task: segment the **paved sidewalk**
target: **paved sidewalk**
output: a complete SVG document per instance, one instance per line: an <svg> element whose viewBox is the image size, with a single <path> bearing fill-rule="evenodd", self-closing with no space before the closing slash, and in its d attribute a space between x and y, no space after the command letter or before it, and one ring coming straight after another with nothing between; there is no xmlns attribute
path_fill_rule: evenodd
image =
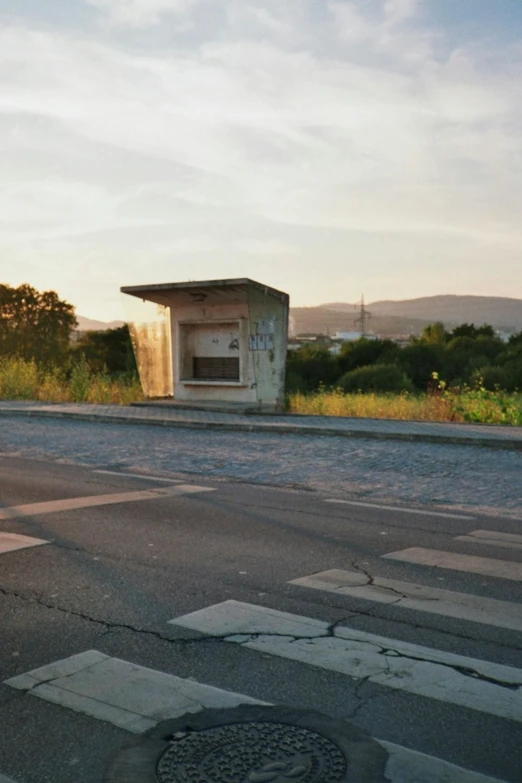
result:
<svg viewBox="0 0 522 783"><path fill-rule="evenodd" d="M133 406L95 405L71 403L63 404L0 400L0 416L26 416L94 421L106 421L112 423L165 426L179 428L271 433L377 439L479 446L501 449L522 449L522 427L509 427L475 424L462 424L374 419L287 415L260 415L184 408L156 404Z"/></svg>

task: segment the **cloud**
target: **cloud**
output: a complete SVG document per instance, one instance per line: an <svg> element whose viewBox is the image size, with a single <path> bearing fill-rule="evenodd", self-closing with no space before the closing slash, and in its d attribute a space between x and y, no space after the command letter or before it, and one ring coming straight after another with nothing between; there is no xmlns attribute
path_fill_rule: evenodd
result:
<svg viewBox="0 0 522 783"><path fill-rule="evenodd" d="M418 10L419 0L386 0L384 7L384 12L387 20L392 23L399 23L409 19L415 16Z"/></svg>
<svg viewBox="0 0 522 783"><path fill-rule="evenodd" d="M396 225L418 227L420 182L425 190L455 179L455 160L476 163L490 177L489 188L493 192L499 179L498 163L506 164L517 139L506 128L516 100L514 83L498 74L486 79L472 52L462 49L443 63L429 62L424 71L396 69L335 58L319 58L305 51L286 51L267 41L204 43L195 53L135 54L107 45L18 29L5 32L0 38L4 61L14 70L24 59L24 69L1 88L0 105L5 111L48 116L92 143L112 146L192 168L191 178L177 178L171 188L186 200L249 210L276 220L337 226L344 218L349 226L365 201L382 204L373 214L374 225L388 224L398 205L395 196L382 215L390 190L401 189L402 217ZM467 217L465 204L446 202L448 224ZM463 186L473 181L473 170L459 172ZM434 223L431 201L421 226ZM487 136L498 140L493 150L480 141ZM466 138L474 142L466 151Z"/></svg>
<svg viewBox="0 0 522 783"><path fill-rule="evenodd" d="M372 37L375 28L370 19L366 17L354 2L342 2L342 0L337 0L329 4L329 11L333 18L337 29L336 34L341 35L344 40L352 42L358 42L367 40Z"/></svg>
<svg viewBox="0 0 522 783"><path fill-rule="evenodd" d="M147 27L157 25L165 15L185 15L192 0L86 0L89 4L99 9L103 18L115 24L137 28Z"/></svg>
<svg viewBox="0 0 522 783"><path fill-rule="evenodd" d="M181 255L204 254L215 252L218 246L214 240L199 236L185 236L166 243L162 245L162 252L166 255L173 257Z"/></svg>
<svg viewBox="0 0 522 783"><path fill-rule="evenodd" d="M38 242L52 243L59 258L78 247L103 270L103 255L138 267L140 255L166 265L169 256L214 254L214 263L232 270L226 247L239 258L263 256L276 272L283 253L296 265L308 251L307 232L316 230L326 239L313 250L323 257L335 256L356 232L381 238L381 251L368 251L366 270L380 253L388 259L385 241L400 234L426 247L451 240L460 249L463 242L514 247L522 240L518 204L522 202L522 112L517 89L522 77L522 49L490 41L487 47L460 38L456 43L439 28L427 25L416 3L410 1L314 3L310 0L226 0L210 14L211 3L171 0L89 0L122 29L67 30L27 23L0 28L0 142L6 153L0 162L0 211L4 216L1 241L24 249L24 262L39 251ZM170 35L170 27L156 24L169 18L191 24L191 35ZM402 248L389 263L402 263Z"/></svg>
<svg viewBox="0 0 522 783"><path fill-rule="evenodd" d="M297 247L275 240L247 239L236 241L236 247L240 250L249 254L265 256L294 255L299 252Z"/></svg>

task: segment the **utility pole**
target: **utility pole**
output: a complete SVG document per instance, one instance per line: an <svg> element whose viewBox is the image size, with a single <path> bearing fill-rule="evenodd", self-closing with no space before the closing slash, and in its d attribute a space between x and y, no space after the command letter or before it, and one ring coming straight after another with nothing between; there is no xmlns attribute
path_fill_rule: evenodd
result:
<svg viewBox="0 0 522 783"><path fill-rule="evenodd" d="M361 337L366 337L366 332L367 322L371 316L371 314L365 307L364 298L364 294L361 294L361 300L356 307L359 307L359 316L355 320L354 324L360 326Z"/></svg>

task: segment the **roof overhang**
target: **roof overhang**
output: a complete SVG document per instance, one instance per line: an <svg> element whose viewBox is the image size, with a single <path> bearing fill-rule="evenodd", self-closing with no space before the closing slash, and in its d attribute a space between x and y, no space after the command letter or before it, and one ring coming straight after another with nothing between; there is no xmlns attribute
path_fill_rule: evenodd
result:
<svg viewBox="0 0 522 783"><path fill-rule="evenodd" d="M289 296L285 293L247 278L204 281L196 281L128 286L120 287L121 292L147 301L151 301L161 305L168 306L174 303L214 303L218 302L225 303L235 301L246 297L249 289L257 290L267 296L272 296L283 302L289 302Z"/></svg>

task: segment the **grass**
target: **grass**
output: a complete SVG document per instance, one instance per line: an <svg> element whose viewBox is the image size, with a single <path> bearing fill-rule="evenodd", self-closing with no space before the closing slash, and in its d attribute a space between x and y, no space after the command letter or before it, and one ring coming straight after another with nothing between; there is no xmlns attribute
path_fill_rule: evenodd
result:
<svg viewBox="0 0 522 783"><path fill-rule="evenodd" d="M480 386L475 389L448 390L442 387L429 394L414 394L405 392L400 394L366 393L347 394L338 389L329 390L323 389L311 394L295 393L288 396L287 410L291 413L310 415L377 418L447 422L470 422L522 426L522 394L505 392L501 390L489 391ZM0 399L127 405L144 398L137 376L110 377L107 373L92 373L84 359L73 365L68 374L57 368L40 368L35 362L12 358L0 358Z"/></svg>
<svg viewBox="0 0 522 783"><path fill-rule="evenodd" d="M500 390L488 391L481 387L477 389L445 390L436 393L424 394L403 393L399 394L366 393L346 394L340 390L328 390L322 389L315 393L306 394L296 393L289 395L287 408L290 413L310 415L380 418L406 420L449 422L470 422L522 426L522 394L512 394Z"/></svg>
<svg viewBox="0 0 522 783"><path fill-rule="evenodd" d="M21 400L34 400L54 402L81 402L97 404L113 404L126 405L144 398L139 381L135 376L112 377L105 373L92 373L85 362L81 361L73 365L68 376L59 368L41 368L33 361L26 361L14 357L0 358L0 399Z"/></svg>

